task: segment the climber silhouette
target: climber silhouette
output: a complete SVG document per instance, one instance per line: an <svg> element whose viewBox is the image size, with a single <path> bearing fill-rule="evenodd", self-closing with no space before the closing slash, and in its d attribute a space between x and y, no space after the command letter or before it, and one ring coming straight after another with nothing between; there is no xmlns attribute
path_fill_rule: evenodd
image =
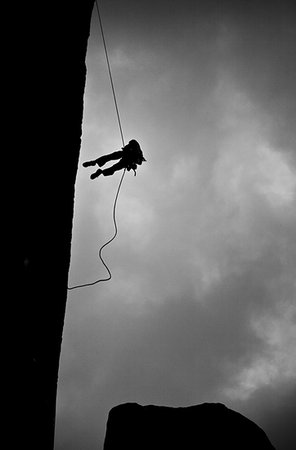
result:
<svg viewBox="0 0 296 450"><path fill-rule="evenodd" d="M108 176L113 175L115 171L126 169L130 172L131 168L136 176L137 165L141 165L146 160L143 155L143 153L139 144L136 140L133 139L119 151L114 152L110 154L104 155L94 160L84 162L83 167L95 166L96 164L100 167L104 165L111 160L115 160L120 159L120 161L112 166L106 169L99 169L90 176L91 179L95 179L100 175Z"/></svg>

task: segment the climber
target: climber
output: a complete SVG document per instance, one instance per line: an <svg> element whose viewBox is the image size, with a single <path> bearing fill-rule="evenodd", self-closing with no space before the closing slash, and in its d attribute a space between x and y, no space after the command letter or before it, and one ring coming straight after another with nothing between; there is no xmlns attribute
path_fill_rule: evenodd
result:
<svg viewBox="0 0 296 450"><path fill-rule="evenodd" d="M143 155L142 151L138 142L133 139L119 151L114 152L100 157L94 160L84 162L83 167L95 166L96 164L100 167L104 165L108 161L120 159L120 161L108 168L103 170L99 169L90 176L91 179L95 179L100 175L109 176L114 174L114 172L123 169L127 169L129 172L132 168L135 176L136 174L137 165L141 165L143 161L147 161L146 160Z"/></svg>

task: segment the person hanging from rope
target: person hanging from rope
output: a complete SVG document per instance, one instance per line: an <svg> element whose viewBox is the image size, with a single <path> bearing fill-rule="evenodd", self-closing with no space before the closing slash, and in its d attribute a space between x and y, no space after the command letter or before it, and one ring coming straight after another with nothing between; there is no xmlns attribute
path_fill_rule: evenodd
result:
<svg viewBox="0 0 296 450"><path fill-rule="evenodd" d="M140 165L147 160L143 157L143 153L139 144L136 140L133 139L119 151L114 152L110 154L104 155L94 160L84 162L82 165L86 168L86 167L98 165L100 167L101 167L111 160L116 160L120 159L120 161L108 168L102 170L100 168L89 177L92 179L94 179L101 175L108 176L113 175L115 171L126 169L130 172L131 168L134 172L134 176L136 173L137 165Z"/></svg>

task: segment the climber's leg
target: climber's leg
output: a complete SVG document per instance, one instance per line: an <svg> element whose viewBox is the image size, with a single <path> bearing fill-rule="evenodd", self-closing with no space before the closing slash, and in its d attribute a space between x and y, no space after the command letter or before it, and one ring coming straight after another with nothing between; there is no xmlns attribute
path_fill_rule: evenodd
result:
<svg viewBox="0 0 296 450"><path fill-rule="evenodd" d="M97 171L93 173L90 177L91 179L95 179L96 178L104 172L100 169L97 170Z"/></svg>
<svg viewBox="0 0 296 450"><path fill-rule="evenodd" d="M122 151L117 151L110 154L104 155L96 159L96 163L101 167L102 166L107 162L113 160L119 159L122 157L123 153Z"/></svg>
<svg viewBox="0 0 296 450"><path fill-rule="evenodd" d="M84 166L82 167L86 167L95 166L97 164L96 160L90 160L92 161L87 161L82 164Z"/></svg>
<svg viewBox="0 0 296 450"><path fill-rule="evenodd" d="M113 175L115 171L117 171L122 170L125 166L123 162L121 161L119 161L119 162L115 164L109 168L103 170L102 172L104 176L108 176Z"/></svg>

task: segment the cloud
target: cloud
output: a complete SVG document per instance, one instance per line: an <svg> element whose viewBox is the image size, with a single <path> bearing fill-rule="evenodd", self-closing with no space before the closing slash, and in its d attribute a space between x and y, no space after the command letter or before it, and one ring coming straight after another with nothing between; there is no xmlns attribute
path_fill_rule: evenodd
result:
<svg viewBox="0 0 296 450"><path fill-rule="evenodd" d="M293 124L295 120L295 97L296 93L294 80L295 66L295 60L293 56L295 51L295 9L292 3L287 1L282 2L272 1L267 5L263 2L247 10L240 4L241 11L228 11L225 17L224 30L220 37L224 43L222 54L224 58L220 60L222 67L231 73L239 87L247 93L253 103L263 112L268 115L272 123L271 132L272 144L280 147L292 156L295 164L295 130Z"/></svg>
<svg viewBox="0 0 296 450"><path fill-rule="evenodd" d="M180 14L173 11L167 18L165 5L161 1L159 15L155 17L153 4L147 4L144 9L136 1L122 22L123 4L118 2L119 13L109 15L112 26L110 50L125 136L138 138L148 162L139 169L137 178L127 173L119 199L117 213L119 232L117 239L103 253L112 271L112 282L98 285L86 291L72 293L68 303L60 378L58 418L65 427L58 432L65 437L65 448L93 448L103 437L107 412L114 404L131 400L147 403L182 405L210 401L223 401L265 425L271 433L276 427L282 435L288 431L278 417L293 417L289 399L295 385L295 299L296 235L295 104L294 61L291 52L294 33L293 14L271 1L267 7L234 2L229 9L225 2L195 2L189 14L184 6ZM73 241L71 277L76 282L90 281L106 273L97 258L97 249L113 233L112 208L119 177L89 181L89 173L82 169L78 173L75 204L76 214ZM95 44L89 62L82 155L86 159L119 148L120 141L103 54ZM88 443L76 446L74 436L91 436ZM171 24L162 32L158 23L169 23L173 17L176 28Z"/></svg>
<svg viewBox="0 0 296 450"><path fill-rule="evenodd" d="M190 137L192 144L181 149L173 143L171 148L163 146L159 155L151 153L145 167L138 169L142 184L127 176L118 206L117 214L120 228L120 237L107 252L114 262L113 269L117 274L119 296L121 280L128 280L132 271L134 283L142 287L145 296L163 298L183 290L188 283L195 286L196 292L203 292L232 273L244 271L246 266L268 252L270 246L284 246L292 237L289 231L295 222L294 206L295 202L296 175L287 155L270 143L269 124L268 120L244 92L238 90L230 77L221 77L209 100L209 110L204 114L212 117L213 129L206 146L194 144L195 137ZM105 237L110 233L112 203L117 181L102 180L95 206L97 222Z"/></svg>
<svg viewBox="0 0 296 450"><path fill-rule="evenodd" d="M262 340L263 346L260 351L252 357L250 363L245 366L236 376L234 382L234 387L226 389L226 393L230 398L246 400L259 389L270 385L274 387L280 385L286 381L296 380L296 307L294 302L296 297L296 287L294 282L294 288L293 297L284 303L279 301L276 302L274 311L262 315L258 318L253 318L251 322L256 335Z"/></svg>

